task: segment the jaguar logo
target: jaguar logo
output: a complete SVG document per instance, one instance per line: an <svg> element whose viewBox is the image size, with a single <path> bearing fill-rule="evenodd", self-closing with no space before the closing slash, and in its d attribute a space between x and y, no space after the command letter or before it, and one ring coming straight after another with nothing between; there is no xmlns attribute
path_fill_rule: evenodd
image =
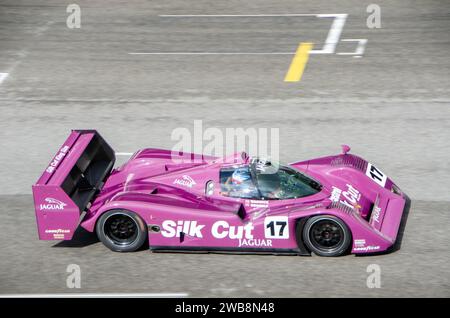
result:
<svg viewBox="0 0 450 318"><path fill-rule="evenodd" d="M63 202L53 198L48 197L44 199L45 203L41 204L40 205L40 210L63 210L64 208L67 204Z"/></svg>
<svg viewBox="0 0 450 318"><path fill-rule="evenodd" d="M176 184L187 187L192 188L196 183L191 177L187 175L183 175L182 178L179 178L175 179L173 183Z"/></svg>

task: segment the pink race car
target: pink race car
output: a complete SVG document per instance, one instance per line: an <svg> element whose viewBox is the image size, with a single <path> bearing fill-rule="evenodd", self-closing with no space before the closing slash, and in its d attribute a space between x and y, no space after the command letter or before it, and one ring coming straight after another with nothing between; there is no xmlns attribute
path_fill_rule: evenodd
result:
<svg viewBox="0 0 450 318"><path fill-rule="evenodd" d="M399 229L405 220L410 200L379 168L359 157L348 153L349 147L344 145L342 154L283 165L257 158L250 158L245 152L222 158L174 152L158 149L143 149L138 151L123 165L114 169L115 155L112 149L95 130L73 130L33 188L34 204L40 240L71 240L76 229L80 226L91 232L95 231L102 242L113 251L128 252L136 250L147 244L152 251L194 251L286 254L308 255L312 252L321 256L339 256L350 252L356 254L372 254L391 250L401 235Z"/></svg>

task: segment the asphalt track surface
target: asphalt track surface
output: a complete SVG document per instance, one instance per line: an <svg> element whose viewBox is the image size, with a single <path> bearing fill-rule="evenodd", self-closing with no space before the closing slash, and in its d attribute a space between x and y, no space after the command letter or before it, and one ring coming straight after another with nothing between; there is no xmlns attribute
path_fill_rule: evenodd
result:
<svg viewBox="0 0 450 318"><path fill-rule="evenodd" d="M80 30L66 27L66 3L62 1L29 1L0 1L0 73L9 73L0 84L1 185L0 190L0 294L95 292L186 293L190 296L321 297L450 296L449 244L450 212L450 119L449 58L450 6L448 1L377 1L381 8L381 29L366 28L366 8L372 1L249 1L208 2L204 1L77 1L82 11ZM97 128L117 152L132 152L141 147L172 147L171 132L178 127L192 128L195 119L203 119L203 127L253 127L280 128L281 159L286 162L336 153L343 142L352 145L352 151L374 162L396 181L412 200L401 249L391 254L365 257L347 256L333 259L317 257L155 253L145 251L129 254L110 253L91 233L79 232L75 241L62 243L38 241L30 188L72 128ZM294 54L241 54L252 53L295 52L300 42L313 42L316 50L324 44L332 19L313 16L282 16L287 13L310 14L347 13L340 39L367 39L364 55L356 58L335 53L355 51L355 43L339 41L334 54L311 54L301 82L287 83L283 80ZM81 289L68 289L66 268L70 263L81 266ZM367 269L371 263L381 267L381 288L367 288ZM263 17L167 17L166 14L237 15L267 14ZM241 53L198 55L169 53ZM133 52L162 54L133 55Z"/></svg>

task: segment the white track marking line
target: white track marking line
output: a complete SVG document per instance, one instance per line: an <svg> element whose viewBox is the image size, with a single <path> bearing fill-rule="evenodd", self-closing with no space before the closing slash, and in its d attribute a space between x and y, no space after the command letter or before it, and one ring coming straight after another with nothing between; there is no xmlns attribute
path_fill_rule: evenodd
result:
<svg viewBox="0 0 450 318"><path fill-rule="evenodd" d="M9 73L0 73L0 84L8 77Z"/></svg>
<svg viewBox="0 0 450 318"><path fill-rule="evenodd" d="M211 15L203 14L164 14L158 16L161 17L183 18L190 17L296 17L317 16L320 14L209 14Z"/></svg>
<svg viewBox="0 0 450 318"><path fill-rule="evenodd" d="M0 294L0 298L180 298L187 297L190 295L187 293L55 293L53 294Z"/></svg>
<svg viewBox="0 0 450 318"><path fill-rule="evenodd" d="M340 41L345 42L358 42L358 44L356 50L353 52L347 52L335 53L338 55L351 55L354 57L360 57L364 54L365 48L366 43L367 45L368 40L366 39L343 39Z"/></svg>
<svg viewBox="0 0 450 318"><path fill-rule="evenodd" d="M331 54L335 52L336 46L340 39L341 34L347 18L348 14L321 14L316 17L323 18L334 18L333 22L329 31L324 45L321 50L314 50L310 51L310 54Z"/></svg>
<svg viewBox="0 0 450 318"><path fill-rule="evenodd" d="M294 52L130 52L127 54L134 55L292 55L296 53Z"/></svg>
<svg viewBox="0 0 450 318"><path fill-rule="evenodd" d="M328 14L208 14L165 14L159 15L159 17L166 18L192 18L213 17L217 18L224 17L301 17L334 18L333 22L328 33L326 40L321 50L311 50L308 54L331 54L335 52L336 45L339 41L341 33L348 15L349 14L339 14L332 13ZM198 56L207 55L293 55L297 52L129 52L128 55L200 55Z"/></svg>

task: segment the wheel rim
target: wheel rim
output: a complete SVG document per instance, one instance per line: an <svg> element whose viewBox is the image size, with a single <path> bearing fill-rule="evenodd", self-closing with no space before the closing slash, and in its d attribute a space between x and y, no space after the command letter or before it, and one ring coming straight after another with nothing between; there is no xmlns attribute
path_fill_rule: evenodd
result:
<svg viewBox="0 0 450 318"><path fill-rule="evenodd" d="M334 251L340 247L341 247L344 241L344 237L345 235L341 225L331 220L320 220L312 225L310 232L310 240L313 246L321 251L330 252Z"/></svg>
<svg viewBox="0 0 450 318"><path fill-rule="evenodd" d="M138 227L135 221L130 217L126 215L122 214L116 214L111 216L105 221L104 230L105 235L115 244L120 245L129 245L133 243L136 239L138 235Z"/></svg>

